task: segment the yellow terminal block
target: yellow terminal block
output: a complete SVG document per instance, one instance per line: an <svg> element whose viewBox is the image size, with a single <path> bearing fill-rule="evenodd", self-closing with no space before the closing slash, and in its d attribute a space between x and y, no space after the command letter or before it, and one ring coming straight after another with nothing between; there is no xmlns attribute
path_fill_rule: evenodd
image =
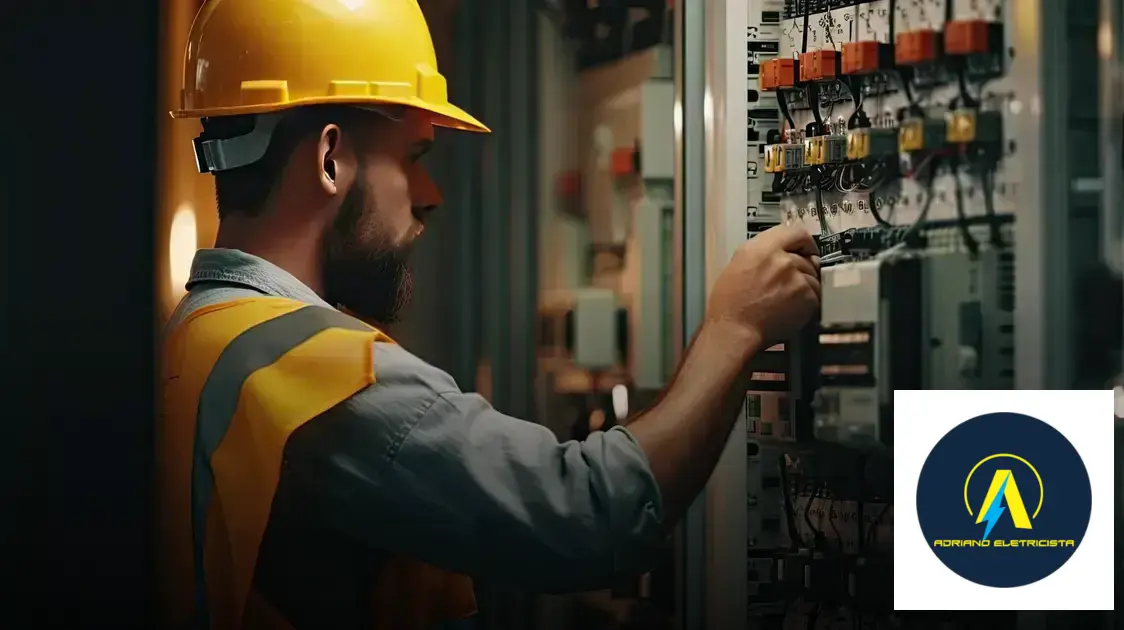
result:
<svg viewBox="0 0 1124 630"><path fill-rule="evenodd" d="M903 121L899 133L899 149L903 152L911 152L929 149L937 149L945 144L947 135L946 131L947 125L944 119L914 118Z"/></svg>
<svg viewBox="0 0 1124 630"><path fill-rule="evenodd" d="M993 111L979 111L972 109L960 109L946 114L947 132L946 136L947 142L957 144L980 143L1000 143L1002 136L1001 130L1002 126L1001 113Z"/></svg>
<svg viewBox="0 0 1124 630"><path fill-rule="evenodd" d="M775 173L780 171L780 145L767 145L765 149L765 167L764 169L766 173Z"/></svg>
<svg viewBox="0 0 1124 630"><path fill-rule="evenodd" d="M852 160L861 160L869 157L870 145L869 141L870 137L868 128L861 128L848 131L847 135L846 154L847 159Z"/></svg>
<svg viewBox="0 0 1124 630"><path fill-rule="evenodd" d="M900 129L899 142L900 150L904 152L917 151L924 148L924 121L919 119L905 120Z"/></svg>
<svg viewBox="0 0 1124 630"><path fill-rule="evenodd" d="M803 162L805 166L811 166L823 164L825 156L824 137L807 138L804 142L804 155Z"/></svg>
<svg viewBox="0 0 1124 630"><path fill-rule="evenodd" d="M976 116L974 110L958 110L946 114L947 132L946 138L949 143L953 143L960 144L973 142L976 137Z"/></svg>
<svg viewBox="0 0 1124 630"><path fill-rule="evenodd" d="M859 128L848 131L846 138L846 160L863 160L869 158L877 158L890 157L897 153L899 141L897 130L890 128Z"/></svg>

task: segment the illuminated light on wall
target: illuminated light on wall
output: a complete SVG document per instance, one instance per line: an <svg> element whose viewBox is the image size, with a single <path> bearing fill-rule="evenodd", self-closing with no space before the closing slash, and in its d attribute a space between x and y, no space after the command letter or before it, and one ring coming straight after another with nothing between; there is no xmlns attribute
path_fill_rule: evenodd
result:
<svg viewBox="0 0 1124 630"><path fill-rule="evenodd" d="M677 98L674 103L673 108L673 127L675 136L677 140L681 139L683 127L683 108L681 100Z"/></svg>
<svg viewBox="0 0 1124 630"><path fill-rule="evenodd" d="M173 216L169 236L169 277L171 294L177 300L186 293L185 285L189 278L191 264L195 253L198 248L198 234L195 211L191 204L185 202L178 207Z"/></svg>
<svg viewBox="0 0 1124 630"><path fill-rule="evenodd" d="M1110 22L1106 19L1102 19L1099 25L1097 39L1098 54L1102 60L1109 60L1113 54L1113 35Z"/></svg>
<svg viewBox="0 0 1124 630"><path fill-rule="evenodd" d="M625 385L618 384L612 388L612 399L614 414L619 422L627 419L629 411L628 396L628 391Z"/></svg>

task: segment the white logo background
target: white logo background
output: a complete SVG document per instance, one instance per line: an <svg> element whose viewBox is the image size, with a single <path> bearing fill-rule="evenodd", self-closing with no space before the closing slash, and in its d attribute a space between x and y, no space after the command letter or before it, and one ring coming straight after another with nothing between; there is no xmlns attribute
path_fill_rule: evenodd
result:
<svg viewBox="0 0 1124 630"><path fill-rule="evenodd" d="M1116 471L1114 461L1114 395L1112 391L966 391L930 390L894 392L894 606L898 610L1114 610L1114 523ZM974 417L996 411L1027 414L1051 425L1068 439L1084 461L1091 482L1092 508L1088 530L1072 557L1057 572L1031 585L1004 589L987 587L965 580L946 567L929 548L921 530L916 514L917 485L922 466L936 443L955 426ZM1049 509L1048 496L1042 509Z"/></svg>

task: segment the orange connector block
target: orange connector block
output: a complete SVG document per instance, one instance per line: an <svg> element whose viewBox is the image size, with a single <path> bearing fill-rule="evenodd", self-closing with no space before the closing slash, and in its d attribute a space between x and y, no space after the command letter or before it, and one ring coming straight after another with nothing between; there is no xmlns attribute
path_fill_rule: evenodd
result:
<svg viewBox="0 0 1124 630"><path fill-rule="evenodd" d="M940 39L936 31L925 29L901 33L897 35L895 43L895 61L897 65L906 66L913 66L936 61L940 53Z"/></svg>
<svg viewBox="0 0 1124 630"><path fill-rule="evenodd" d="M842 52L842 74L847 75L869 74L889 67L893 61L891 46L876 41L845 42Z"/></svg>
<svg viewBox="0 0 1124 630"><path fill-rule="evenodd" d="M819 50L801 54L799 73L801 82L828 80L837 78L839 71L839 53L834 50Z"/></svg>
<svg viewBox="0 0 1124 630"><path fill-rule="evenodd" d="M776 89L773 66L775 60L766 60L759 65L759 76L758 81L759 89L763 91L772 91Z"/></svg>
<svg viewBox="0 0 1124 630"><path fill-rule="evenodd" d="M770 91L782 88L794 87L797 82L798 69L800 65L796 60L787 58L769 60L761 64L759 75L759 81L760 89L764 91Z"/></svg>
<svg viewBox="0 0 1124 630"><path fill-rule="evenodd" d="M962 56L993 53L1000 46L1000 42L1002 25L996 23L992 23L982 20L960 20L946 23L944 34L944 50L947 55Z"/></svg>

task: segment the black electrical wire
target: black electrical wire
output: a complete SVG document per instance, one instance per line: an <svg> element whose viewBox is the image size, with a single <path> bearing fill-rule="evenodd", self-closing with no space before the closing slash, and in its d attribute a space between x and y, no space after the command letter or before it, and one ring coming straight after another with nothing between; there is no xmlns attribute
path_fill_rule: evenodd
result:
<svg viewBox="0 0 1124 630"><path fill-rule="evenodd" d="M889 0L888 7L889 12L888 19L888 24L889 42L891 45L895 44L896 1L897 0Z"/></svg>
<svg viewBox="0 0 1124 630"><path fill-rule="evenodd" d="M923 115L923 111L913 92L912 85L912 78L913 74L912 69L906 68L898 71L897 75L902 86L908 104L907 110L911 115L918 116Z"/></svg>
<svg viewBox="0 0 1124 630"><path fill-rule="evenodd" d="M791 129L795 129L796 125L787 105L787 100L783 89L777 89L777 101L778 107L786 121L787 121Z"/></svg>
<svg viewBox="0 0 1124 630"><path fill-rule="evenodd" d="M972 108L978 108L980 104L979 100L972 96L969 92L967 82L967 71L965 66L962 62L957 69L958 81L959 102L963 107ZM957 107L954 103L953 108Z"/></svg>
<svg viewBox="0 0 1124 630"><path fill-rule="evenodd" d="M860 126L869 126L869 121L866 116L863 105L862 81L862 77L854 76L846 84L850 91L854 107L854 111L848 119L847 124L847 129L853 129Z"/></svg>
<svg viewBox="0 0 1124 630"><path fill-rule="evenodd" d="M925 186L926 188L926 197L920 214L917 219L906 231L902 236L901 243L908 245L909 241L918 233L926 221L934 198L933 190L933 186L939 166L939 157L932 157L929 163L929 176Z"/></svg>
<svg viewBox="0 0 1124 630"><path fill-rule="evenodd" d="M865 537L865 542L866 546L873 546L877 541L877 528L880 524L893 505L892 502L887 502L873 521Z"/></svg>
<svg viewBox="0 0 1124 630"><path fill-rule="evenodd" d="M790 479L788 475L788 464L785 454L779 457L779 466L782 488L782 493L786 514L786 519L789 532L790 542L789 549L794 552L798 551L800 547L801 538L796 527L796 518L795 507L792 495L792 488Z"/></svg>
<svg viewBox="0 0 1124 630"><path fill-rule="evenodd" d="M824 131L824 122L820 110L819 86L816 82L811 82L806 89L807 96L812 114L817 128L815 135L821 135Z"/></svg>
<svg viewBox="0 0 1124 630"><path fill-rule="evenodd" d="M872 199L869 203L869 209L873 218L879 226L888 228L894 226L882 216L874 201ZM877 169L884 168L884 163L880 161L879 166L875 166L875 174Z"/></svg>
<svg viewBox="0 0 1124 630"><path fill-rule="evenodd" d="M838 504L838 501L833 499L829 502L827 510L828 510L828 523L836 537L837 545L841 554L844 550L844 542L843 537L838 528L835 522L835 518L832 514L836 505Z"/></svg>
<svg viewBox="0 0 1124 630"><path fill-rule="evenodd" d="M821 603L817 603L813 609L809 614L806 630L814 630L823 610L823 607Z"/></svg>
<svg viewBox="0 0 1124 630"><path fill-rule="evenodd" d="M980 173L980 179L986 216L988 220L989 228L990 241L993 246L997 248L1003 248L1007 246L1002 237L999 219L995 210L994 203L994 189L992 178L994 172L990 170L986 170Z"/></svg>
<svg viewBox="0 0 1124 630"><path fill-rule="evenodd" d="M820 180L817 181L815 187L815 199L819 224L821 232L821 236L827 236L833 234L827 223L826 214L826 209L823 202L822 192L823 188L821 181L826 177L822 169L818 169Z"/></svg>
<svg viewBox="0 0 1124 630"><path fill-rule="evenodd" d="M970 255L974 258L978 255L979 249L979 244L973 235L965 212L962 187L960 180L959 174L956 170L956 165L954 162L953 167L954 189L957 223L961 236L962 240Z"/></svg>
<svg viewBox="0 0 1124 630"><path fill-rule="evenodd" d="M812 551L817 551L821 549L821 541L823 537L822 533L819 528L814 525L810 518L810 511L812 506L812 502L818 498L821 490L821 487L816 487L808 499L804 512L804 521L811 531L813 538L811 548Z"/></svg>
<svg viewBox="0 0 1124 630"><path fill-rule="evenodd" d="M807 52L809 25L809 20L811 12L811 8L806 1L804 8L804 14L801 52L803 53Z"/></svg>

